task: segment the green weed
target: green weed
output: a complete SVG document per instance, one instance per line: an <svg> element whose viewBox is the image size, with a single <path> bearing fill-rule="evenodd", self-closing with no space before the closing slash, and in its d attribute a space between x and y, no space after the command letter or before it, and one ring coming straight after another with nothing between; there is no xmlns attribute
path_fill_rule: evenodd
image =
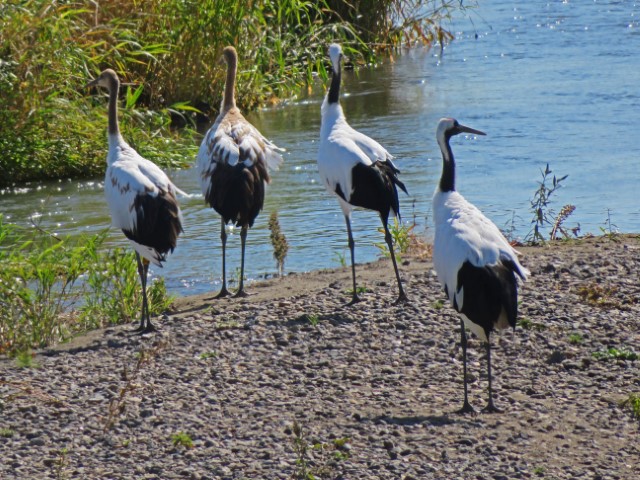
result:
<svg viewBox="0 0 640 480"><path fill-rule="evenodd" d="M205 360L211 358L217 358L217 354L215 351L211 351L209 352L205 352L200 354L199 357L201 360Z"/></svg>
<svg viewBox="0 0 640 480"><path fill-rule="evenodd" d="M292 443L296 459L296 470L294 473L294 478L302 480L318 480L321 478L334 478L338 476L337 467L339 463L350 458L350 453L349 438L345 437L336 439L330 442L318 442L310 443L307 436L306 432L298 422L294 421L291 431L292 435Z"/></svg>
<svg viewBox="0 0 640 480"><path fill-rule="evenodd" d="M171 441L174 446L181 446L187 449L193 448L193 441L189 434L183 432L179 432L171 435Z"/></svg>
<svg viewBox="0 0 640 480"><path fill-rule="evenodd" d="M570 237L562 225L575 209L573 205L565 205L556 217L550 206L551 198L560 187L562 183L568 176L556 177L554 174L551 178L552 171L547 162L545 170L541 171L542 179L538 184L538 188L530 202L533 215L531 222L533 226L531 232L524 238L531 243L545 242L546 240L542 230L547 226L551 226L551 231L549 237L552 240L556 238L558 232L562 232L565 238ZM573 230L573 234L577 235L579 228ZM550 187L547 182L551 183Z"/></svg>
<svg viewBox="0 0 640 480"><path fill-rule="evenodd" d="M640 420L640 394L630 393L626 399L621 402L620 406L628 410L632 417L636 420Z"/></svg>
<svg viewBox="0 0 640 480"><path fill-rule="evenodd" d="M344 252L337 252L336 251L335 256L341 267L345 267L347 266L346 253Z"/></svg>
<svg viewBox="0 0 640 480"><path fill-rule="evenodd" d="M583 285L578 288L577 291L578 296L587 304L604 308L622 308L622 304L617 297L618 290L617 287L602 286L595 283Z"/></svg>
<svg viewBox="0 0 640 480"><path fill-rule="evenodd" d="M284 267L285 258L289 249L289 245L284 234L282 233L279 222L277 211L273 211L270 216L268 224L268 227L270 231L270 237L273 248L273 254L277 264L278 276L282 276Z"/></svg>
<svg viewBox="0 0 640 480"><path fill-rule="evenodd" d="M137 382L141 372L144 367L152 363L160 354L164 350L168 347L169 342L161 340L154 343L152 347L147 349L143 348L136 354L136 360L134 365L131 369L125 364L121 373L121 377L123 384L116 395L111 399L108 406L106 415L102 422L104 431L110 430L116 423L120 417L126 413L126 407L128 398L139 386Z"/></svg>
<svg viewBox="0 0 640 480"><path fill-rule="evenodd" d="M13 430L9 428L0 428L0 437L5 438L12 438L15 434L16 432Z"/></svg>
<svg viewBox="0 0 640 480"><path fill-rule="evenodd" d="M577 345L582 344L584 339L583 338L581 334L577 333L573 333L571 334L570 334L568 339L569 343L573 345Z"/></svg>
<svg viewBox="0 0 640 480"><path fill-rule="evenodd" d="M439 310L443 308L444 308L444 303L442 300L438 299L439 300L435 300L432 304L434 309Z"/></svg>
<svg viewBox="0 0 640 480"><path fill-rule="evenodd" d="M611 210L607 207L607 217L605 220L605 226L600 228L602 235L610 241L616 242L620 241L619 235L619 231L617 225L613 224L611 220Z"/></svg>
<svg viewBox="0 0 640 480"><path fill-rule="evenodd" d="M309 322L313 327L317 327L319 323L319 316L315 314L307 314L306 317Z"/></svg>
<svg viewBox="0 0 640 480"><path fill-rule="evenodd" d="M544 331L547 327L543 324L535 322L530 319L526 317L523 317L518 320L517 324L525 330L538 331Z"/></svg>
<svg viewBox="0 0 640 480"><path fill-rule="evenodd" d="M631 361L639 360L640 355L633 351L624 347L619 349L614 347L610 347L610 348L596 352L593 352L592 355L595 359L600 360L612 360L619 359Z"/></svg>
<svg viewBox="0 0 640 480"><path fill-rule="evenodd" d="M16 354L15 359L16 365L20 368L38 368L39 366L35 359L35 355L32 351L27 349L19 352Z"/></svg>

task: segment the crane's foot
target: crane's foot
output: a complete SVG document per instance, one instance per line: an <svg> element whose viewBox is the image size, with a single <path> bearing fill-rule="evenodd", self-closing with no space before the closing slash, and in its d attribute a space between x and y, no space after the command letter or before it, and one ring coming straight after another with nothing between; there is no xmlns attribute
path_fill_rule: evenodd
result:
<svg viewBox="0 0 640 480"><path fill-rule="evenodd" d="M227 290L226 286L223 286L219 293L215 296L212 298L217 299L218 299L226 297L231 295L231 293Z"/></svg>
<svg viewBox="0 0 640 480"><path fill-rule="evenodd" d="M130 333L135 334L139 334L143 333L145 328L144 321L143 321L134 329L129 331Z"/></svg>
<svg viewBox="0 0 640 480"><path fill-rule="evenodd" d="M239 289L233 296L232 294L232 298L244 298L250 296L249 292L248 294L244 289Z"/></svg>
<svg viewBox="0 0 640 480"><path fill-rule="evenodd" d="M503 413L503 410L498 408L494 405L493 401L489 401L488 405L483 409L482 410L483 413Z"/></svg>
<svg viewBox="0 0 640 480"><path fill-rule="evenodd" d="M349 302L344 306L351 306L362 301L360 297L356 294L354 294L350 302Z"/></svg>
<svg viewBox="0 0 640 480"><path fill-rule="evenodd" d="M404 292L401 292L398 297L393 303L393 305L408 304L409 302L409 300L407 296Z"/></svg>
<svg viewBox="0 0 640 480"><path fill-rule="evenodd" d="M474 408L470 405L468 401L465 400L463 407L458 410L455 411L456 414L475 414L476 412Z"/></svg>

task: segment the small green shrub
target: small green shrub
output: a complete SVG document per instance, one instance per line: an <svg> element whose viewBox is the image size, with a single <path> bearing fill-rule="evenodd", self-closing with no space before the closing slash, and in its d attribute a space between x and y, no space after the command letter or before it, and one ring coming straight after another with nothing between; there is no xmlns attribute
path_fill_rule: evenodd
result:
<svg viewBox="0 0 640 480"><path fill-rule="evenodd" d="M546 238L543 234L543 229L547 226L551 226L551 231L549 237L552 240L556 238L558 231L562 232L566 239L570 236L562 226L563 222L575 211L575 206L571 205L565 205L557 216L550 207L551 198L561 186L563 181L569 176L556 177L554 174L551 178L552 171L547 162L545 170L541 171L542 179L538 184L538 188L530 201L533 217L531 221L532 229L525 239L531 243L545 242ZM573 230L573 234L577 236L578 228ZM551 186L547 185L550 180Z"/></svg>
<svg viewBox="0 0 640 480"><path fill-rule="evenodd" d="M142 298L134 254L118 248L106 251L102 249L107 231L92 236L82 235L77 238L59 238L39 228L28 229L5 223L0 214L0 354L26 352L66 339L78 333L103 326L128 322L137 316L141 310ZM163 278L148 283L149 313L154 316L166 310L171 302Z"/></svg>
<svg viewBox="0 0 640 480"><path fill-rule="evenodd" d="M547 327L543 324L535 322L530 319L526 317L521 317L517 323L519 326L525 330L540 331L544 331Z"/></svg>
<svg viewBox="0 0 640 480"><path fill-rule="evenodd" d="M185 448L189 449L193 448L193 441L189 434L182 432L178 432L178 433L171 435L171 441L174 446L181 446Z"/></svg>
<svg viewBox="0 0 640 480"><path fill-rule="evenodd" d="M621 407L627 409L631 415L635 420L640 420L640 394L630 393L626 399L621 402Z"/></svg>
<svg viewBox="0 0 640 480"><path fill-rule="evenodd" d="M614 347L610 347L610 348L596 352L593 352L592 356L596 359L601 360L612 360L619 359L631 361L639 360L640 355L633 351L624 347L619 349Z"/></svg>
<svg viewBox="0 0 640 480"><path fill-rule="evenodd" d="M583 338L581 334L577 333L574 333L570 334L568 339L570 344L574 345L578 345L583 343Z"/></svg>
<svg viewBox="0 0 640 480"><path fill-rule="evenodd" d="M268 227L270 231L270 237L273 248L273 255L277 263L278 276L282 276L284 268L284 264L287 253L289 249L289 245L284 234L282 233L278 217L277 211L273 211L270 216L268 224Z"/></svg>

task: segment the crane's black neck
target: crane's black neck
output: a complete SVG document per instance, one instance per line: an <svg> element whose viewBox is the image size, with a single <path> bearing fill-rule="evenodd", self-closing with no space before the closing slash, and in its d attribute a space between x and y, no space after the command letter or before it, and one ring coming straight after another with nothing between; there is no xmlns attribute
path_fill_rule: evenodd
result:
<svg viewBox="0 0 640 480"><path fill-rule="evenodd" d="M341 79L341 63L339 62L337 67L337 71L333 70L333 74L328 95L328 103L330 104L339 103L339 94Z"/></svg>
<svg viewBox="0 0 640 480"><path fill-rule="evenodd" d="M439 187L442 192L448 192L455 191L455 160L449 142L451 136L445 132L444 145L440 144L443 160L443 167Z"/></svg>
<svg viewBox="0 0 640 480"><path fill-rule="evenodd" d="M117 115L118 111L117 104L119 94L119 90L120 84L118 78L111 78L109 82L109 86L108 121L108 131L109 135L120 135L119 127Z"/></svg>

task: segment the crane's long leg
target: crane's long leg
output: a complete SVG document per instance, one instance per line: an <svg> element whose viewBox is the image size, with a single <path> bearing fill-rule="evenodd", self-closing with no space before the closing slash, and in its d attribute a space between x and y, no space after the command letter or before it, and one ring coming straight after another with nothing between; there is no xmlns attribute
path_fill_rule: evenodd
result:
<svg viewBox="0 0 640 480"><path fill-rule="evenodd" d="M146 292L149 261L145 258L141 258L138 252L136 252L136 257L143 295L142 310L140 324L133 332L138 333L146 333L155 331L155 328L152 324L150 319L148 303L147 290Z"/></svg>
<svg viewBox="0 0 640 480"><path fill-rule="evenodd" d="M408 298L405 293L403 288L398 269L394 251L392 238L388 228L387 222L381 217L385 232L385 240L389 249L390 254L394 269L396 277L399 290L399 295L397 299L393 304L408 302Z"/></svg>
<svg viewBox="0 0 640 480"><path fill-rule="evenodd" d="M502 410L499 409L494 405L492 395L492 386L491 363L491 347L490 340L491 339L487 338L486 346L487 354L488 381L489 400L487 406L483 410L483 412L492 413L502 413Z"/></svg>
<svg viewBox="0 0 640 480"><path fill-rule="evenodd" d="M350 250L352 271L353 289L353 293L352 300L346 305L352 305L356 303L361 301L357 293L356 280L354 253L355 242L354 241L349 216L345 215L348 237L348 243Z"/></svg>
<svg viewBox="0 0 640 480"><path fill-rule="evenodd" d="M467 373L467 338L466 334L464 321L460 318L461 336L461 343L463 355L463 373L464 395L464 400L463 407L456 413L474 413L475 411L468 401Z"/></svg>
<svg viewBox="0 0 640 480"><path fill-rule="evenodd" d="M245 247L248 230L248 226L243 224L240 235L241 239L241 267L239 284L239 288L234 297L245 297L249 295L244 291L244 275L245 253Z"/></svg>
<svg viewBox="0 0 640 480"><path fill-rule="evenodd" d="M222 298L230 295L230 293L227 289L226 282L226 243L227 239L226 226L223 218L221 218L221 237L220 235L222 246L222 286L220 292L213 298Z"/></svg>
<svg viewBox="0 0 640 480"><path fill-rule="evenodd" d="M147 333L151 332L156 331L155 327L151 322L149 310L149 306L147 292L147 283L148 275L149 261L145 258L142 259L143 269L143 306L146 316L146 325L142 331L142 333Z"/></svg>

